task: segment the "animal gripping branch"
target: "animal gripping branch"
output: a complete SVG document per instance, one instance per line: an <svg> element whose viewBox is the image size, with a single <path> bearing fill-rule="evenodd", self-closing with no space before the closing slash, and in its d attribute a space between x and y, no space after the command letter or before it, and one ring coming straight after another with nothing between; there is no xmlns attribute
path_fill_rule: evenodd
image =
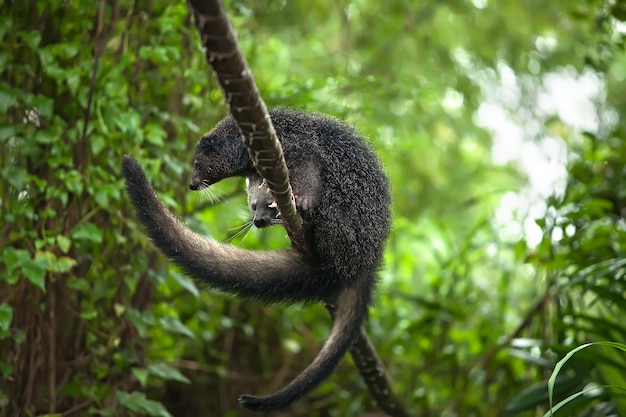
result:
<svg viewBox="0 0 626 417"><path fill-rule="evenodd" d="M241 131L243 139L258 172L267 182L276 202L288 234L296 249L307 252L302 225L302 219L296 210L295 203L282 150L269 116L267 108L255 84L253 75L239 48L236 36L221 2L215 1L189 0L195 22L199 32L207 61L215 71L231 114Z"/></svg>
<svg viewBox="0 0 626 417"><path fill-rule="evenodd" d="M222 3L218 0L188 0L204 48L207 61L215 71L231 114L242 134L244 142L259 174L265 179L273 195L294 248L302 252L310 252L305 243L301 217L296 210L282 149L278 141L265 104L260 95L251 72L239 48L236 36ZM404 405L396 396L393 390L387 373L367 335L366 330L362 326L351 350L351 355L372 396L380 408L390 415L396 417L408 417L408 413ZM333 306L325 305L332 317L334 310Z"/></svg>

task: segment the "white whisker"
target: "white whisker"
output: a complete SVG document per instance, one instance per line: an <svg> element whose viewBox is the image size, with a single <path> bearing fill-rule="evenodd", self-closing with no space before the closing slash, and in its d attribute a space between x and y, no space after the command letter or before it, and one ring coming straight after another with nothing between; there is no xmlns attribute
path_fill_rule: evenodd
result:
<svg viewBox="0 0 626 417"><path fill-rule="evenodd" d="M249 220L241 225L231 228L227 230L232 230L239 229L238 231L229 238L228 237L227 242L231 242L235 239L240 238L241 243L245 242L246 239L250 232L252 228L252 220Z"/></svg>
<svg viewBox="0 0 626 417"><path fill-rule="evenodd" d="M203 202L208 202L212 204L216 204L223 201L222 192L220 189L214 186L210 187L207 185L200 189L200 197ZM203 184L207 181L203 181Z"/></svg>

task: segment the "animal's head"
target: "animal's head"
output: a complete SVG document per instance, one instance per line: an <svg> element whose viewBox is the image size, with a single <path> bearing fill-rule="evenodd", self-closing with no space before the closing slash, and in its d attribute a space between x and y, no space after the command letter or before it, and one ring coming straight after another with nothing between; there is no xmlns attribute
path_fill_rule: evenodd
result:
<svg viewBox="0 0 626 417"><path fill-rule="evenodd" d="M248 194L248 204L253 216L253 224L258 228L262 228L277 224L282 224L282 220L275 201L267 185L260 176L254 175L246 179Z"/></svg>
<svg viewBox="0 0 626 417"><path fill-rule="evenodd" d="M252 164L247 151L242 141L240 132L232 119L225 119L212 130L201 138L196 147L193 163L193 171L189 185L190 189L199 191L225 178L243 175L247 172L252 170Z"/></svg>

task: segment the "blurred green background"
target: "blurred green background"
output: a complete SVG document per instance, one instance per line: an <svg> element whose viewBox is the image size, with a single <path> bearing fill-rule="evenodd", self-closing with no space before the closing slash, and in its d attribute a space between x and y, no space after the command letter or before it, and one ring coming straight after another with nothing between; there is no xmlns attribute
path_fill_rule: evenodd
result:
<svg viewBox="0 0 626 417"><path fill-rule="evenodd" d="M393 184L394 225L367 329L393 380L394 389L415 416L541 416L549 409L547 381L557 361L581 343L607 340L625 343L626 148L621 120L626 114L625 6L621 1L539 0L349 1L226 1L226 7L267 106L289 106L336 115L357 126L379 151ZM163 201L191 227L214 238L250 248L289 247L284 229L250 230L243 180L232 178L212 187L219 200L187 190L195 144L226 112L222 94L205 60L185 2L129 0L4 0L0 8L0 416L247 416L235 403L238 393L268 393L284 385L310 362L329 333L330 319L322 306L269 307L199 289L159 254L136 222L121 180L120 165L124 153L139 158ZM626 356L619 348L592 345L567 361L554 386L554 402L591 387L555 416L626 416ZM377 410L350 358L345 360L327 383L278 416L376 416Z"/></svg>

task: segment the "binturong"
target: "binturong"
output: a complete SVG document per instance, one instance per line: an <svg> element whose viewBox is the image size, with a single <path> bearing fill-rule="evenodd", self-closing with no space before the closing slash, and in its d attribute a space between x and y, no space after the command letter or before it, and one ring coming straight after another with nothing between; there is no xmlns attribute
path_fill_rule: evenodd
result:
<svg viewBox="0 0 626 417"><path fill-rule="evenodd" d="M269 113L283 150L298 210L303 217L306 237L312 250L309 255L293 249L266 251L251 251L218 242L196 234L176 219L158 199L138 163L128 156L123 159L122 168L128 191L140 221L159 249L190 276L214 289L268 303L284 302L293 303L325 302L334 305L334 322L329 337L312 363L285 387L274 393L263 397L244 395L239 396L240 405L254 411L274 411L285 407L309 392L330 376L350 348L368 311L391 222L389 183L376 154L362 136L352 127L330 116L280 108ZM254 215L262 208L268 219L259 221L259 228L278 223L279 215L273 205L273 200L256 171L241 138L239 129L231 118L226 118L199 140L194 157L191 189L200 190L228 177L239 176L248 178L249 203ZM252 210L253 199L257 207Z"/></svg>
<svg viewBox="0 0 626 417"><path fill-rule="evenodd" d="M273 225L282 224L281 214L279 211L269 188L263 179L257 174L246 178L246 187L248 194L248 206L253 216L252 223L258 228L264 228Z"/></svg>

